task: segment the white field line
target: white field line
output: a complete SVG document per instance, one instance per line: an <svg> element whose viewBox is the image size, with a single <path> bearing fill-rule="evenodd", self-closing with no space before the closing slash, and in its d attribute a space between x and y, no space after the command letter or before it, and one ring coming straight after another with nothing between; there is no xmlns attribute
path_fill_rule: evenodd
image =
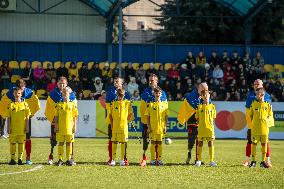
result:
<svg viewBox="0 0 284 189"><path fill-rule="evenodd" d="M43 165L37 165L37 166L31 169L26 170L22 171L15 172L5 173L0 173L0 176L4 175L8 175L19 174L24 173L31 172L39 170L43 168Z"/></svg>

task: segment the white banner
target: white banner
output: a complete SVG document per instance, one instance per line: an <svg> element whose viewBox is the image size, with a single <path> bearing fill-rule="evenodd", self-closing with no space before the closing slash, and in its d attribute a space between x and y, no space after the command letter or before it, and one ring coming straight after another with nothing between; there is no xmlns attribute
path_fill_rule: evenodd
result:
<svg viewBox="0 0 284 189"><path fill-rule="evenodd" d="M77 124L77 129L76 134L75 132L76 137L95 137L96 135L96 101L78 101L78 108L79 114ZM51 124L50 123L46 118L44 114L46 102L45 100L40 100L40 109L33 117L31 122L32 132L32 137L49 137L50 135L50 128Z"/></svg>

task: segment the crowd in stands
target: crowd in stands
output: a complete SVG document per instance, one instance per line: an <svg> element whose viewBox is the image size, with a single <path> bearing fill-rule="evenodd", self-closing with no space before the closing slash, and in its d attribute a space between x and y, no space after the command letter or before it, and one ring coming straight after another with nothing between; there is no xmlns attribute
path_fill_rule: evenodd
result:
<svg viewBox="0 0 284 189"><path fill-rule="evenodd" d="M140 100L140 95L148 85L148 78L150 74L156 74L159 78L159 84L166 93L169 100L182 100L186 93L191 92L195 86L203 81L207 82L211 91L211 99L218 101L245 101L248 91L252 89L252 84L255 79L260 78L264 81L264 85L267 91L271 96L273 101L284 101L284 93L283 70L275 69L267 71L265 68L265 61L259 51L252 59L248 53L242 58L237 51L229 53L225 51L219 56L214 50L211 55L207 58L201 50L196 56L190 51L184 61L178 64L161 64L157 63L137 64L128 63L125 67L123 65L121 70L118 65L111 66L109 63L104 63L101 67L99 63L95 63L90 66L88 64L82 63L80 67L73 62L66 64L62 63L55 69L52 63L47 64L44 69L41 63L32 67L30 62L26 62L23 68L11 68L8 62L3 61L0 70L0 75L1 81L0 86L0 90L10 88L13 82L13 76L18 76L22 78L26 81L28 87L36 90L44 91L47 93L41 93L43 100L56 86L56 79L61 76L65 76L69 80L68 84L76 94L78 99L96 100L100 98L105 98L105 94L109 87L113 86L113 78L120 74L125 80L125 88L130 94L132 99L136 101Z"/></svg>

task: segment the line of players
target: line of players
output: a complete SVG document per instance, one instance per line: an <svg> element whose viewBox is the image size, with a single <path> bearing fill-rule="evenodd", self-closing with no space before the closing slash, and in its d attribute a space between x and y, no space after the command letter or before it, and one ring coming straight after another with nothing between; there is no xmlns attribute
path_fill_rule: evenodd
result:
<svg viewBox="0 0 284 189"><path fill-rule="evenodd" d="M51 130L51 152L47 163L52 164L53 156L53 149L56 144L56 138L59 143L59 159L58 164L62 165L63 144L66 142L66 149L67 165L75 165L74 158L71 158L71 154L73 155L74 134L76 129L76 118L78 114L77 107L77 103L74 92L68 87L66 78L61 77L58 82L58 86L50 95L48 99L45 113L48 120L52 123ZM199 85L197 90L187 94L179 112L178 120L181 125L187 122L188 132L188 157L185 163L189 164L191 157L191 152L194 145L197 141L198 125L198 121L195 114L198 113L198 106L206 99L200 97L208 97L208 104L211 104L208 93L208 88L207 84L203 83ZM152 74L149 79L149 87L143 91L140 109L141 116L141 120L143 124L143 155L140 165L145 167L147 158L146 153L149 143L149 135L151 129L149 126L151 121L149 118L149 107L153 102L158 101L167 109L167 99L164 91L160 90L159 97L155 96L154 88L158 88L158 77ZM26 102L24 107L29 106L33 116L39 108L39 102L32 90L26 88L23 80L18 80L14 88L9 91L4 98L8 98L11 102L17 102L16 98L20 102ZM128 134L124 136L119 135L112 137L113 131L113 119L107 119L109 124L109 164L113 165L116 148L116 143L123 142L121 153L123 157L120 165L128 165L128 161L126 157L126 153ZM22 144L25 142L27 156L26 163L31 164L30 156L31 150L31 143L30 136L31 130L28 110L25 117L27 117L26 128L27 137L23 137L23 133L20 133L21 137L17 138L10 137L12 159L15 161L14 144L19 142L19 164L22 164ZM106 100L108 116L111 116L111 109L113 102L117 101L119 97L117 91L122 89L123 80L117 77L114 81L114 87L108 91ZM162 132L159 131L159 136L156 136L151 145L151 164L153 164L153 154L156 153L156 164L164 164L160 161L162 152L161 142L166 131L165 125ZM71 118L67 122L59 124L58 117L60 110L65 109L72 109ZM213 162L213 158L214 150L213 146L214 134L214 126L209 137L202 137L208 141L211 163ZM270 155L270 150L265 146L269 138L261 140L264 152L268 152L266 161L263 167L271 167L269 159ZM202 164L200 157L202 148L202 139L196 146L196 164ZM248 99L246 106L248 115L250 106L256 99L256 93L252 92L248 95ZM255 148L257 140L251 141L251 137L248 136L249 141L246 149L246 155L250 156L250 144L253 143L253 153ZM59 125L73 125L68 129L64 129L67 133L62 133L67 136L60 137L59 130ZM254 84L254 90L263 89L261 80L256 80ZM119 98L130 100L129 94L124 91L120 91L122 96ZM264 102L271 102L268 94L264 92ZM247 116L249 131L252 128L251 119ZM163 114L164 123L166 123L168 113ZM72 104L62 108L59 104ZM128 121L133 119L133 111L131 116L128 117ZM6 111L6 115L1 111L3 117L9 117ZM60 114L65 118L68 113ZM11 120L8 120L9 126L11 125ZM11 164L16 164L11 159ZM249 164L247 158L246 166ZM5 101L2 97L1 102ZM150 138L153 139L151 134ZM156 120L155 124L158 124ZM11 132L9 127L10 135Z"/></svg>

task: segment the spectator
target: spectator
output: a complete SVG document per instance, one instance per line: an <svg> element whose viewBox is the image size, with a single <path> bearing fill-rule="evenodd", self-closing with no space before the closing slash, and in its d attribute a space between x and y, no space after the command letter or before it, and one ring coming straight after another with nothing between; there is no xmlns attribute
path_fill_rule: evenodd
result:
<svg viewBox="0 0 284 189"><path fill-rule="evenodd" d="M187 64L182 64L179 72L180 74L180 76L182 83L185 79L186 81L189 77L189 73L187 68Z"/></svg>
<svg viewBox="0 0 284 189"><path fill-rule="evenodd" d="M131 96L131 100L136 101L140 101L141 99L139 93L139 91L137 90L135 90L132 97Z"/></svg>
<svg viewBox="0 0 284 189"><path fill-rule="evenodd" d="M56 78L56 73L54 69L55 68L53 68L51 63L48 63L47 68L45 71L45 76L49 83L50 81L51 83L52 78Z"/></svg>
<svg viewBox="0 0 284 189"><path fill-rule="evenodd" d="M234 50L233 55L231 59L232 70L234 71L238 68L241 63L242 65L242 61L237 51L235 51Z"/></svg>
<svg viewBox="0 0 284 189"><path fill-rule="evenodd" d="M82 84L83 90L87 90L90 89L89 73L89 69L88 71L86 64L84 62L82 66L79 70L79 80L80 80ZM75 77L76 79L76 76ZM76 80L77 82L77 79Z"/></svg>
<svg viewBox="0 0 284 189"><path fill-rule="evenodd" d="M83 91L83 87L81 82L77 80L75 76L72 76L72 77L68 84L71 89L76 93L76 96L80 96L79 94Z"/></svg>
<svg viewBox="0 0 284 189"><path fill-rule="evenodd" d="M242 61L244 65L245 71L245 73L248 72L252 65L251 59L250 58L250 54L248 53L246 53L245 56L244 56Z"/></svg>
<svg viewBox="0 0 284 189"><path fill-rule="evenodd" d="M194 64L192 64L190 69L189 70L189 75L192 80L195 80L197 76L198 72L197 74L196 65Z"/></svg>
<svg viewBox="0 0 284 189"><path fill-rule="evenodd" d="M225 49L223 52L222 60L221 58L221 62L223 65L225 61L226 62L229 63L230 61L230 57L229 59L228 53Z"/></svg>
<svg viewBox="0 0 284 189"><path fill-rule="evenodd" d="M215 68L218 64L220 67L220 58L218 56L216 51L212 51L211 55L208 62L210 66L210 67Z"/></svg>
<svg viewBox="0 0 284 189"><path fill-rule="evenodd" d="M224 73L222 69L221 69L219 64L217 64L213 71L213 77L216 81L217 80L223 79L224 75Z"/></svg>
<svg viewBox="0 0 284 189"><path fill-rule="evenodd" d="M182 87L183 95L184 97L186 93L188 93L192 92L192 91L194 87L192 81L193 80L189 78L186 80L186 84L183 84Z"/></svg>
<svg viewBox="0 0 284 189"><path fill-rule="evenodd" d="M32 87L32 70L31 66L29 62L27 62L25 67L24 68L22 72L21 78L26 82L26 86L30 88Z"/></svg>
<svg viewBox="0 0 284 189"><path fill-rule="evenodd" d="M148 77L152 74L154 74L158 76L158 71L154 68L154 64L152 63L150 63L149 68L146 72L146 78L150 78Z"/></svg>
<svg viewBox="0 0 284 189"><path fill-rule="evenodd" d="M113 70L113 76L114 78L119 76L120 74L120 77L125 78L125 70L121 68L121 69L120 71L120 66L118 65L117 64Z"/></svg>
<svg viewBox="0 0 284 189"><path fill-rule="evenodd" d="M224 80L225 84L229 84L234 78L235 80L235 75L233 71L231 70L231 66L229 65L228 64L224 73Z"/></svg>
<svg viewBox="0 0 284 189"><path fill-rule="evenodd" d="M204 67L204 66L206 62L206 58L201 50L198 54L198 56L196 58L196 65L199 66Z"/></svg>
<svg viewBox="0 0 284 189"><path fill-rule="evenodd" d="M103 82L106 82L110 80L113 76L113 72L112 71L114 70L110 69L109 63L105 63L105 65L102 71L102 78Z"/></svg>
<svg viewBox="0 0 284 189"><path fill-rule="evenodd" d="M104 108L105 110L106 108L106 91L103 90L101 93L100 97L98 99L100 103Z"/></svg>
<svg viewBox="0 0 284 189"><path fill-rule="evenodd" d="M43 87L44 82L45 84L45 70L43 69L41 64L38 64L36 68L33 71L33 76L35 88L36 90L44 88Z"/></svg>
<svg viewBox="0 0 284 189"><path fill-rule="evenodd" d="M190 68L192 64L195 64L195 58L192 53L193 52L188 52L187 59L186 57L185 63L186 63L188 68Z"/></svg>
<svg viewBox="0 0 284 189"><path fill-rule="evenodd" d="M130 80L129 84L128 82L127 90L132 97L133 95L135 90L137 90L138 92L139 88L139 87L137 83L136 84L136 80L135 77L131 77Z"/></svg>
<svg viewBox="0 0 284 189"><path fill-rule="evenodd" d="M244 101L246 100L248 92L249 92L249 87L248 87L245 79L242 79L241 82L241 84L238 91L239 91L241 100Z"/></svg>
<svg viewBox="0 0 284 189"><path fill-rule="evenodd" d="M127 67L125 69L125 82L127 82L128 83L130 79L130 77L135 77L135 72L134 68L133 68L131 63L128 63Z"/></svg>
<svg viewBox="0 0 284 189"><path fill-rule="evenodd" d="M96 76L94 84L95 90L96 93L101 94L101 93L103 89L103 83L101 82L101 78L97 77Z"/></svg>
<svg viewBox="0 0 284 189"><path fill-rule="evenodd" d="M168 72L168 79L173 82L177 81L180 76L179 72L176 70L176 67L173 63L169 71Z"/></svg>
<svg viewBox="0 0 284 189"><path fill-rule="evenodd" d="M90 70L89 71L89 75L90 75L89 79L92 79L97 77L102 78L102 72L99 67L99 64L98 63L94 63Z"/></svg>
<svg viewBox="0 0 284 189"><path fill-rule="evenodd" d="M264 61L263 57L262 57L260 52L258 52L257 51L256 56L253 60L252 66L253 65L255 68L255 70L257 73L261 72L261 71L264 66Z"/></svg>
<svg viewBox="0 0 284 189"><path fill-rule="evenodd" d="M232 98L230 92L226 92L226 95L224 101L232 101Z"/></svg>
<svg viewBox="0 0 284 189"><path fill-rule="evenodd" d="M70 66L68 70L69 78L70 79L73 77L71 76L75 76L77 80L79 77L78 70L74 62L71 62Z"/></svg>
<svg viewBox="0 0 284 189"><path fill-rule="evenodd" d="M145 78L143 79L142 79L140 84L139 85L139 93L141 94L148 86L147 79Z"/></svg>
<svg viewBox="0 0 284 189"><path fill-rule="evenodd" d="M54 78L52 78L50 83L47 84L47 90L46 88L47 91L48 96L50 92L57 87L56 79Z"/></svg>
<svg viewBox="0 0 284 189"><path fill-rule="evenodd" d="M142 79L146 78L146 73L144 69L143 70L143 66L144 65L140 64L138 70L137 69L135 76L138 84L139 83L140 84Z"/></svg>
<svg viewBox="0 0 284 189"><path fill-rule="evenodd" d="M63 76L67 78L69 78L69 75L67 67L66 69L64 64L65 63L61 62L60 67L56 69L56 75L57 81L59 77Z"/></svg>
<svg viewBox="0 0 284 189"><path fill-rule="evenodd" d="M8 63L6 62L4 62L2 66L1 64L0 71L0 76L1 80L0 87L1 91L2 89L6 89L10 88L11 72L10 68L8 67Z"/></svg>
<svg viewBox="0 0 284 189"><path fill-rule="evenodd" d="M167 72L164 68L164 65L160 65L158 71L159 83L161 84L165 82L167 78L168 73Z"/></svg>

